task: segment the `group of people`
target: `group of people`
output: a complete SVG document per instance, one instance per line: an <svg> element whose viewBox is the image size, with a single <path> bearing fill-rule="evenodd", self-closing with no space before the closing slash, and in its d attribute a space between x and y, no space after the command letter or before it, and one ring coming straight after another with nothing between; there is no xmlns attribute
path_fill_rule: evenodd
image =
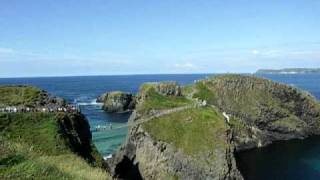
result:
<svg viewBox="0 0 320 180"><path fill-rule="evenodd" d="M0 112L14 113L21 112L80 112L80 108L76 107L78 106L70 105L68 105L64 107L52 107L54 108L48 107L34 107L36 108L20 106L19 107L11 106L4 107L0 108Z"/></svg>

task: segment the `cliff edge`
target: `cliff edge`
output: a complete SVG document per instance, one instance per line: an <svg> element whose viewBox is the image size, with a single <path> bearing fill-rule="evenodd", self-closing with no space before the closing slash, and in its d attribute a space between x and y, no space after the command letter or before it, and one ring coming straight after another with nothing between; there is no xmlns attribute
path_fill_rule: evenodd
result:
<svg viewBox="0 0 320 180"><path fill-rule="evenodd" d="M198 81L191 85L181 87L174 83L147 83L142 86L138 95L136 108L128 122L129 130L127 139L123 146L114 154L113 158L108 160L108 168L112 175L124 179L243 179L235 163L234 152L268 145L274 141L298 138L303 138L320 133L320 104L308 93L289 86L263 79L250 76L230 75L225 75Z"/></svg>
<svg viewBox="0 0 320 180"><path fill-rule="evenodd" d="M76 111L58 112L56 111L52 112L47 110L50 108L62 109L67 107L63 99L51 96L46 92L34 87L26 86L0 86L0 107L6 111L0 112L0 179L110 179L110 176L102 168L104 167L102 158L97 151L91 140L91 134L88 122L82 114Z"/></svg>

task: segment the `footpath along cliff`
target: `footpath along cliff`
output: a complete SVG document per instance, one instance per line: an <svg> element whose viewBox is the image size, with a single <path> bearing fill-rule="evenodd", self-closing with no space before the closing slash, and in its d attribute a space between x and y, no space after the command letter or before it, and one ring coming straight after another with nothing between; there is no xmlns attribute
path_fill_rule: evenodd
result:
<svg viewBox="0 0 320 180"><path fill-rule="evenodd" d="M275 141L297 138L303 138L320 133L320 104L308 93L289 86L263 79L250 76L230 75L225 75L197 81L193 84L183 87L173 82L153 83L146 83L140 89L136 102L136 107L129 121L129 130L127 139L123 146L108 161L108 169L114 177L125 179L244 179L236 166L234 154L237 151L265 146Z"/></svg>

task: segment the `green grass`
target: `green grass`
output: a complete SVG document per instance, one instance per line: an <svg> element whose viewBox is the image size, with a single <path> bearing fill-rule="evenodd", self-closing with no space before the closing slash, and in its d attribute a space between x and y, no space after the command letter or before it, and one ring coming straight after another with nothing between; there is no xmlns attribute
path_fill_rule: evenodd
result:
<svg viewBox="0 0 320 180"><path fill-rule="evenodd" d="M168 109L183 106L188 105L192 103L192 101L183 96L167 96L157 93L153 86L150 84L145 84L140 92L144 96L146 97L142 104L138 104L140 105L136 107L139 112L147 112L153 109L157 110Z"/></svg>
<svg viewBox="0 0 320 180"><path fill-rule="evenodd" d="M194 85L195 90L194 98L198 98L206 100L210 104L220 108L220 110L232 114L235 118L235 120L250 126L258 124L262 121L265 123L272 123L272 125L294 130L296 126L303 127L304 125L300 122L313 118L315 122L317 118L317 113L320 109L319 104L307 93L301 90L282 84L274 82L270 80L251 76L246 76L230 74L226 75L212 77L207 80L201 81ZM244 133L246 128L235 124L240 133ZM299 109L304 109L302 115L298 115ZM315 126L320 127L319 123L315 123L312 125ZM308 108L303 108L303 106L308 106Z"/></svg>
<svg viewBox="0 0 320 180"><path fill-rule="evenodd" d="M10 114L0 113L0 179L105 179L109 177L102 169L89 164L86 160L72 152L64 136L59 129L58 121L61 114L37 113L20 113Z"/></svg>
<svg viewBox="0 0 320 180"><path fill-rule="evenodd" d="M41 91L40 89L28 86L0 86L0 107L8 106L23 105L29 106L33 104L35 100L39 98L40 96Z"/></svg>
<svg viewBox="0 0 320 180"><path fill-rule="evenodd" d="M0 114L0 124L1 136L14 141L21 142L28 144L34 148L34 150L42 152L48 154L60 154L61 152L65 152L68 148L64 145L62 137L57 133L59 129L56 120L56 115L47 113L17 113L13 114Z"/></svg>
<svg viewBox="0 0 320 180"><path fill-rule="evenodd" d="M190 85L186 85L182 87L182 93L185 97L186 96L192 93L193 91L193 84L188 84Z"/></svg>
<svg viewBox="0 0 320 180"><path fill-rule="evenodd" d="M205 100L209 103L213 103L216 99L214 92L209 90L208 88L205 84L205 83L201 81L202 82L197 82L195 85L195 89L196 91L193 96L193 98L198 98L202 100Z"/></svg>
<svg viewBox="0 0 320 180"><path fill-rule="evenodd" d="M227 127L224 122L224 119L222 115L212 108L206 107L208 108L193 108L178 112L172 113L145 123L141 125L152 137L160 141L163 141L171 144L177 149L181 150L192 157L197 157L204 153L212 152L213 156L210 157L214 159L216 150L220 150L224 152L226 144L226 133Z"/></svg>
<svg viewBox="0 0 320 180"><path fill-rule="evenodd" d="M112 179L102 169L93 167L89 165L86 161L82 159L78 156L72 153L61 153L61 155L47 155L45 154L39 155L39 152L34 151L29 144L25 144L22 142L10 142L1 140L0 143L0 166L1 164L0 173L0 179Z"/></svg>
<svg viewBox="0 0 320 180"><path fill-rule="evenodd" d="M124 93L125 92L117 91L112 91L111 93L110 91L108 95L114 97L119 97L123 95Z"/></svg>
<svg viewBox="0 0 320 180"><path fill-rule="evenodd" d="M273 97L271 91L273 83L268 80L258 78L236 75L225 75L223 76L213 77L206 81L197 84L198 94L195 95L201 98L207 100L207 102L221 108L225 111L230 112L236 112L236 114L241 114L241 116L246 118L248 123L253 123L257 120L260 115L260 107L267 107L274 110L281 110L285 111L281 107L281 103L279 99Z"/></svg>

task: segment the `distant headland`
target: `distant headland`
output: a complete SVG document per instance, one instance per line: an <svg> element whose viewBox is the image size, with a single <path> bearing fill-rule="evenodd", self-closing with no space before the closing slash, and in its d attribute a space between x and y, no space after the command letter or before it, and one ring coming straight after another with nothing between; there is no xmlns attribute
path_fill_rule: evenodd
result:
<svg viewBox="0 0 320 180"><path fill-rule="evenodd" d="M320 73L320 68L285 68L283 69L260 69L255 73L258 74L307 74Z"/></svg>

